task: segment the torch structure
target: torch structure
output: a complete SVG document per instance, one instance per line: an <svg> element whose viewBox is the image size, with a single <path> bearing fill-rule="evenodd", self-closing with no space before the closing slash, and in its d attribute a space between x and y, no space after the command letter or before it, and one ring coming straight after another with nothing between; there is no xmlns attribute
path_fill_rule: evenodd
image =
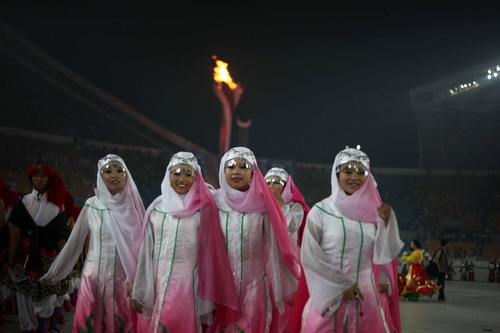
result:
<svg viewBox="0 0 500 333"><path fill-rule="evenodd" d="M238 145L241 146L248 147L248 145L249 129L252 123L251 119L245 122L244 122L238 117L237 116L236 123L239 129L238 131L239 135L239 140Z"/></svg>
<svg viewBox="0 0 500 333"><path fill-rule="evenodd" d="M214 69L214 90L215 94L221 103L222 109L219 151L221 155L222 155L229 150L231 134L233 113L241 98L244 89L238 84L234 82L227 68L228 64L218 59L214 56L213 58L216 62L216 66Z"/></svg>

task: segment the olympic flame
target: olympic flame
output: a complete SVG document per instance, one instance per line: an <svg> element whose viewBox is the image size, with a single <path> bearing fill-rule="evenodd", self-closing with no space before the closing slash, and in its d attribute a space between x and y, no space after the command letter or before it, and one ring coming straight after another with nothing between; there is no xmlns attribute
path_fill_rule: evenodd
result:
<svg viewBox="0 0 500 333"><path fill-rule="evenodd" d="M227 68L228 67L228 63L222 61L215 58L214 59L216 62L217 67L214 67L214 72L213 76L215 83L216 81L219 85L223 82L227 84L231 90L235 90L238 86L233 80Z"/></svg>
<svg viewBox="0 0 500 333"><path fill-rule="evenodd" d="M220 60L217 60L217 56L213 56L217 66L212 70L214 71L213 76L214 81L213 85L215 94L221 103L221 110L222 112L220 134L220 144L219 149L221 155L228 151L230 146L231 133L233 120L233 113L240 100L243 91L243 87L234 82L227 68L228 64Z"/></svg>

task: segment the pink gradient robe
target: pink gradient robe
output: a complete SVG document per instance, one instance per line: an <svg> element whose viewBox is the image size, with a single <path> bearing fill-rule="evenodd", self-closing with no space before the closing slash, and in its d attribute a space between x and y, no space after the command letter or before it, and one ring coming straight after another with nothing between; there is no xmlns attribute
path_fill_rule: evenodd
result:
<svg viewBox="0 0 500 333"><path fill-rule="evenodd" d="M126 275L118 254L115 242L111 234L109 212L96 196L87 200L71 233L67 243L42 280L56 282L68 275L77 261L85 243L86 235L90 232L89 249L82 274L73 325L73 332L78 333L91 332L136 332L137 317L130 304L130 298L126 296Z"/></svg>
<svg viewBox="0 0 500 333"><path fill-rule="evenodd" d="M385 319L384 308L379 296L379 283L374 277L372 269L374 263L383 264L391 261L398 254L402 244L400 240L395 217L392 212L388 227L380 220L378 224L355 221L341 214L328 198L313 207L309 213L303 239L301 254L302 261L309 289L310 298L304 309L301 332L391 332ZM364 298L355 301L345 299L342 293L356 282Z"/></svg>
<svg viewBox="0 0 500 333"><path fill-rule="evenodd" d="M200 214L198 213L186 218L181 218L169 215L165 212L156 208L151 213L139 260L137 276L133 297L142 300L150 299L150 304L143 305L143 311L146 318L151 318L149 332L183 332L187 333L202 332L200 315L204 307L201 300L197 298L196 294L198 283L197 258L197 246L200 223ZM142 286L141 291L136 293L135 287L149 279L146 275L151 271L145 264L149 259L144 256L152 256L153 274L152 285ZM144 294L154 290L154 294L149 297ZM153 307L148 309L148 305Z"/></svg>

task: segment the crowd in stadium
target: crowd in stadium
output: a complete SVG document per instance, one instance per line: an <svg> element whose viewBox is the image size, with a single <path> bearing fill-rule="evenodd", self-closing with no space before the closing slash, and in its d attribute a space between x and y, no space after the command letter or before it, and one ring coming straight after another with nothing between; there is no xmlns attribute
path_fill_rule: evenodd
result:
<svg viewBox="0 0 500 333"><path fill-rule="evenodd" d="M497 204L500 200L500 195L495 189L500 182L500 178L497 174L485 175L465 175L457 171L452 175L443 176L427 174L417 175L377 173L375 170L374 175L379 187L382 200L391 204L397 214L399 226L403 230L420 231L425 240L439 239L443 237L451 241L484 243L492 241L491 235L500 233L500 208ZM17 144L0 147L1 172L4 178L13 189L24 192L29 191L29 183L25 176L25 168L37 160L43 160L61 171L61 175L77 202L82 203L85 199L93 194L95 183L94 174L89 170L95 170L95 161L106 154L109 150L106 146L97 147L89 144L73 145L57 145L41 142L34 143L29 139L15 139ZM131 148L111 149L126 159L129 167L136 175L137 183L146 204L151 203L159 194L158 184L164 175L166 161L171 157L172 153L156 153L146 152ZM330 195L331 185L324 179L329 179L332 166L289 162L295 166L295 178L310 207ZM273 166L273 159L265 159L264 167Z"/></svg>

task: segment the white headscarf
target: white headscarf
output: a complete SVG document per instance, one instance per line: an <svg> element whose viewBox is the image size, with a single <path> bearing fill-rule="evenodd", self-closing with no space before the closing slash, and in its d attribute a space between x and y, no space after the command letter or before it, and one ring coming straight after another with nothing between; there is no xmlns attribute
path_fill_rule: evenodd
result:
<svg viewBox="0 0 500 333"><path fill-rule="evenodd" d="M225 165L227 161L234 159L243 159L249 162L252 167L256 167L257 162L253 152L249 149L245 147L236 147L231 149L226 153L225 153L221 160L219 171L219 179L220 189L216 191L216 195L222 194L225 200L230 207L236 210L244 212L262 212L266 211L265 203L260 200L256 200L255 192L256 190L256 183L253 178L254 174L250 183L250 188L246 191L240 191L231 187L227 182L225 176Z"/></svg>
<svg viewBox="0 0 500 333"><path fill-rule="evenodd" d="M191 215L183 216L186 214L191 214L194 212L189 212L189 208L195 194L195 191L190 191L186 194L178 194L172 187L170 181L170 173L173 167L177 165L189 165L194 169L195 173L200 172L201 174L201 168L198 163L196 158L191 152L179 152L173 155L166 169L166 173L161 185L161 196L156 199L155 201L160 209L171 215L183 218ZM154 207L157 205L151 205Z"/></svg>
<svg viewBox="0 0 500 333"><path fill-rule="evenodd" d="M338 153L335 159L333 166L331 178L332 193L331 197L335 205L340 211L344 215L354 220L358 220L365 222L377 223L377 208L382 202L379 194L376 188L376 183L370 172L370 161L367 155L359 149L359 145L357 149L348 147ZM354 162L362 164L366 169L368 173L367 178L365 182L358 191L351 195L347 195L343 189L339 185L337 175L339 166L349 162Z"/></svg>
<svg viewBox="0 0 500 333"><path fill-rule="evenodd" d="M338 153L336 157L333 165L331 177L332 197L336 198L335 202L347 198L348 196L340 187L338 181L337 175L339 172L338 168L343 164L350 162L354 162L361 163L368 171L370 168L370 162L368 157L365 153L358 149L350 148L347 145L346 148Z"/></svg>
<svg viewBox="0 0 500 333"><path fill-rule="evenodd" d="M108 209L110 217L110 228L112 235L117 247L119 257L129 282L133 284L137 267L137 262L141 244L139 240L143 232L143 218L145 211L143 203L131 174L122 158L113 154L109 154L98 161L96 197ZM125 188L115 195L111 195L102 178L101 173L102 168L107 164L113 161L118 162L123 165L126 175L126 183Z"/></svg>
<svg viewBox="0 0 500 333"><path fill-rule="evenodd" d="M273 167L267 172L264 178L266 179L269 177L273 176L278 177L284 181L285 182L287 182L289 175L287 171L281 168L275 167Z"/></svg>
<svg viewBox="0 0 500 333"><path fill-rule="evenodd" d="M290 189L290 184L289 186L288 181L289 175L287 171L281 168L276 167L272 167L266 174L265 177L266 181L268 177L278 177L286 183L283 188L283 192L281 195L285 203L290 203L293 195Z"/></svg>

